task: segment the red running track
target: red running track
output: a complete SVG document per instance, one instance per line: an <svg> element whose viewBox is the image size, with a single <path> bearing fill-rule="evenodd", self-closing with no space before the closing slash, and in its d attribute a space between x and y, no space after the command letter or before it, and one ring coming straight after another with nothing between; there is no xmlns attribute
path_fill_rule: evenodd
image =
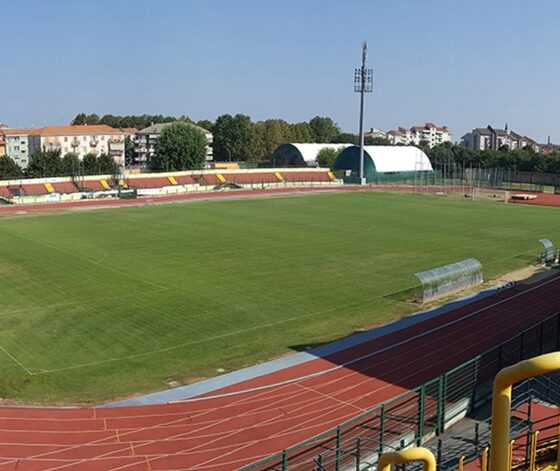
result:
<svg viewBox="0 0 560 471"><path fill-rule="evenodd" d="M542 193L535 193L537 197L531 200L520 200L510 199L510 202L520 204L525 204L534 205L545 206L560 207L560 194ZM531 193L529 192L519 192L522 193Z"/></svg>
<svg viewBox="0 0 560 471"><path fill-rule="evenodd" d="M0 206L0 214L11 214L21 212L56 211L77 209L140 206L154 204L160 204L194 200L222 199L243 197L260 196L279 196L290 194L331 191L342 191L357 190L361 189L357 187L335 186L323 186L321 187L306 187L282 188L255 190L238 190L197 192L174 195L146 197L141 197L133 199L88 199L72 201L13 205L4 205Z"/></svg>
<svg viewBox="0 0 560 471"><path fill-rule="evenodd" d="M382 402L431 379L499 343L503 342L560 310L560 277L556 276L533 286L520 285L401 330L332 355L224 388L208 395L176 403L161 405L96 409L0 408L0 470L233 470L319 434Z"/></svg>

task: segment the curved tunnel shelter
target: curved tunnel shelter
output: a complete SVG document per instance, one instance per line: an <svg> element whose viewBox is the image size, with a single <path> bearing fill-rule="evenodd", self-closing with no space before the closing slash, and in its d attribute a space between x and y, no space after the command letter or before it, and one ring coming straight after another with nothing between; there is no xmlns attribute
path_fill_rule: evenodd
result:
<svg viewBox="0 0 560 471"><path fill-rule="evenodd" d="M418 148L413 146L364 146L364 175L368 180L372 180L382 175L388 176L392 175L396 178L405 178L412 177L419 172L426 173L432 173L433 171L430 161L424 152ZM332 170L338 170L349 171L352 176L357 176L359 172L359 146L352 146L345 149L337 159Z"/></svg>

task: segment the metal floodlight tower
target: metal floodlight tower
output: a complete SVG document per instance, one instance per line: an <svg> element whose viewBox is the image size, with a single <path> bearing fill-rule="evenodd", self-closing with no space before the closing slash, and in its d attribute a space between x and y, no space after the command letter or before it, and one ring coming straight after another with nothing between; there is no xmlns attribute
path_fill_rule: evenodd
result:
<svg viewBox="0 0 560 471"><path fill-rule="evenodd" d="M364 132L363 125L364 103L364 94L373 92L373 69L366 68L368 44L365 40L362 44L362 63L361 67L355 69L354 80L354 91L360 94L360 106L359 129L359 139L360 143L359 150L359 185L365 185L364 170Z"/></svg>

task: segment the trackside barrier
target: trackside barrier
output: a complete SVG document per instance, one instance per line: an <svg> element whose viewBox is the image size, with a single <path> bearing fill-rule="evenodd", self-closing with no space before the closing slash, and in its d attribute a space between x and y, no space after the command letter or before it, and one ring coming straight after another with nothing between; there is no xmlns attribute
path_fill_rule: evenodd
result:
<svg viewBox="0 0 560 471"><path fill-rule="evenodd" d="M478 405L488 402L491 396L491 390L485 387L503 367L515 364L519 361L560 349L560 311L505 342L486 351L424 384L379 405L323 433L252 464L243 467L240 471L275 471L300 470L340 471L348 469L365 470L376 466L379 456L385 451L390 451L406 447L414 443L420 445L428 439L444 432L445 428L458 421Z"/></svg>
<svg viewBox="0 0 560 471"><path fill-rule="evenodd" d="M558 429L558 423L559 413L551 411L551 417L535 419L532 413L533 406L537 401L549 404L560 404L560 383L548 377L530 378L514 387L512 397L512 408L515 412L515 419L511 421L510 437L514 440L514 466L529 462L532 451L537 442L532 440L537 429L543 433ZM487 461L490 442L490 416L483 419L479 419L476 423L454 430L450 436L429 441L425 446L432 450L436 456L437 466L438 471L456 471L459 467L459 461L461 457L465 465L477 459L483 464ZM545 440L539 440L537 449L540 455L545 451L550 451L550 443L557 439L556 435ZM409 466L406 471L422 471L420 466Z"/></svg>

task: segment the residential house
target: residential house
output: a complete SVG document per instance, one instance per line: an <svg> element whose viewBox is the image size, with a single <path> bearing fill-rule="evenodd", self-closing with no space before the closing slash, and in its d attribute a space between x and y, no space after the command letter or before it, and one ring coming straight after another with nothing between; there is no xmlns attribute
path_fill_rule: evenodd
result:
<svg viewBox="0 0 560 471"><path fill-rule="evenodd" d="M452 136L447 126L440 127L430 122L428 122L423 125L417 125L410 128L400 127L387 133L387 137L392 144L419 145L422 143L426 143L431 148L445 142L451 142Z"/></svg>
<svg viewBox="0 0 560 471"><path fill-rule="evenodd" d="M485 128L476 128L462 137L462 143L469 148L475 150L497 150L502 147L506 147L511 150L520 149L527 147L532 148L535 152L539 152L540 148L539 144L534 140L526 136L514 132L508 129L507 124L504 129L494 128L490 125Z"/></svg>

